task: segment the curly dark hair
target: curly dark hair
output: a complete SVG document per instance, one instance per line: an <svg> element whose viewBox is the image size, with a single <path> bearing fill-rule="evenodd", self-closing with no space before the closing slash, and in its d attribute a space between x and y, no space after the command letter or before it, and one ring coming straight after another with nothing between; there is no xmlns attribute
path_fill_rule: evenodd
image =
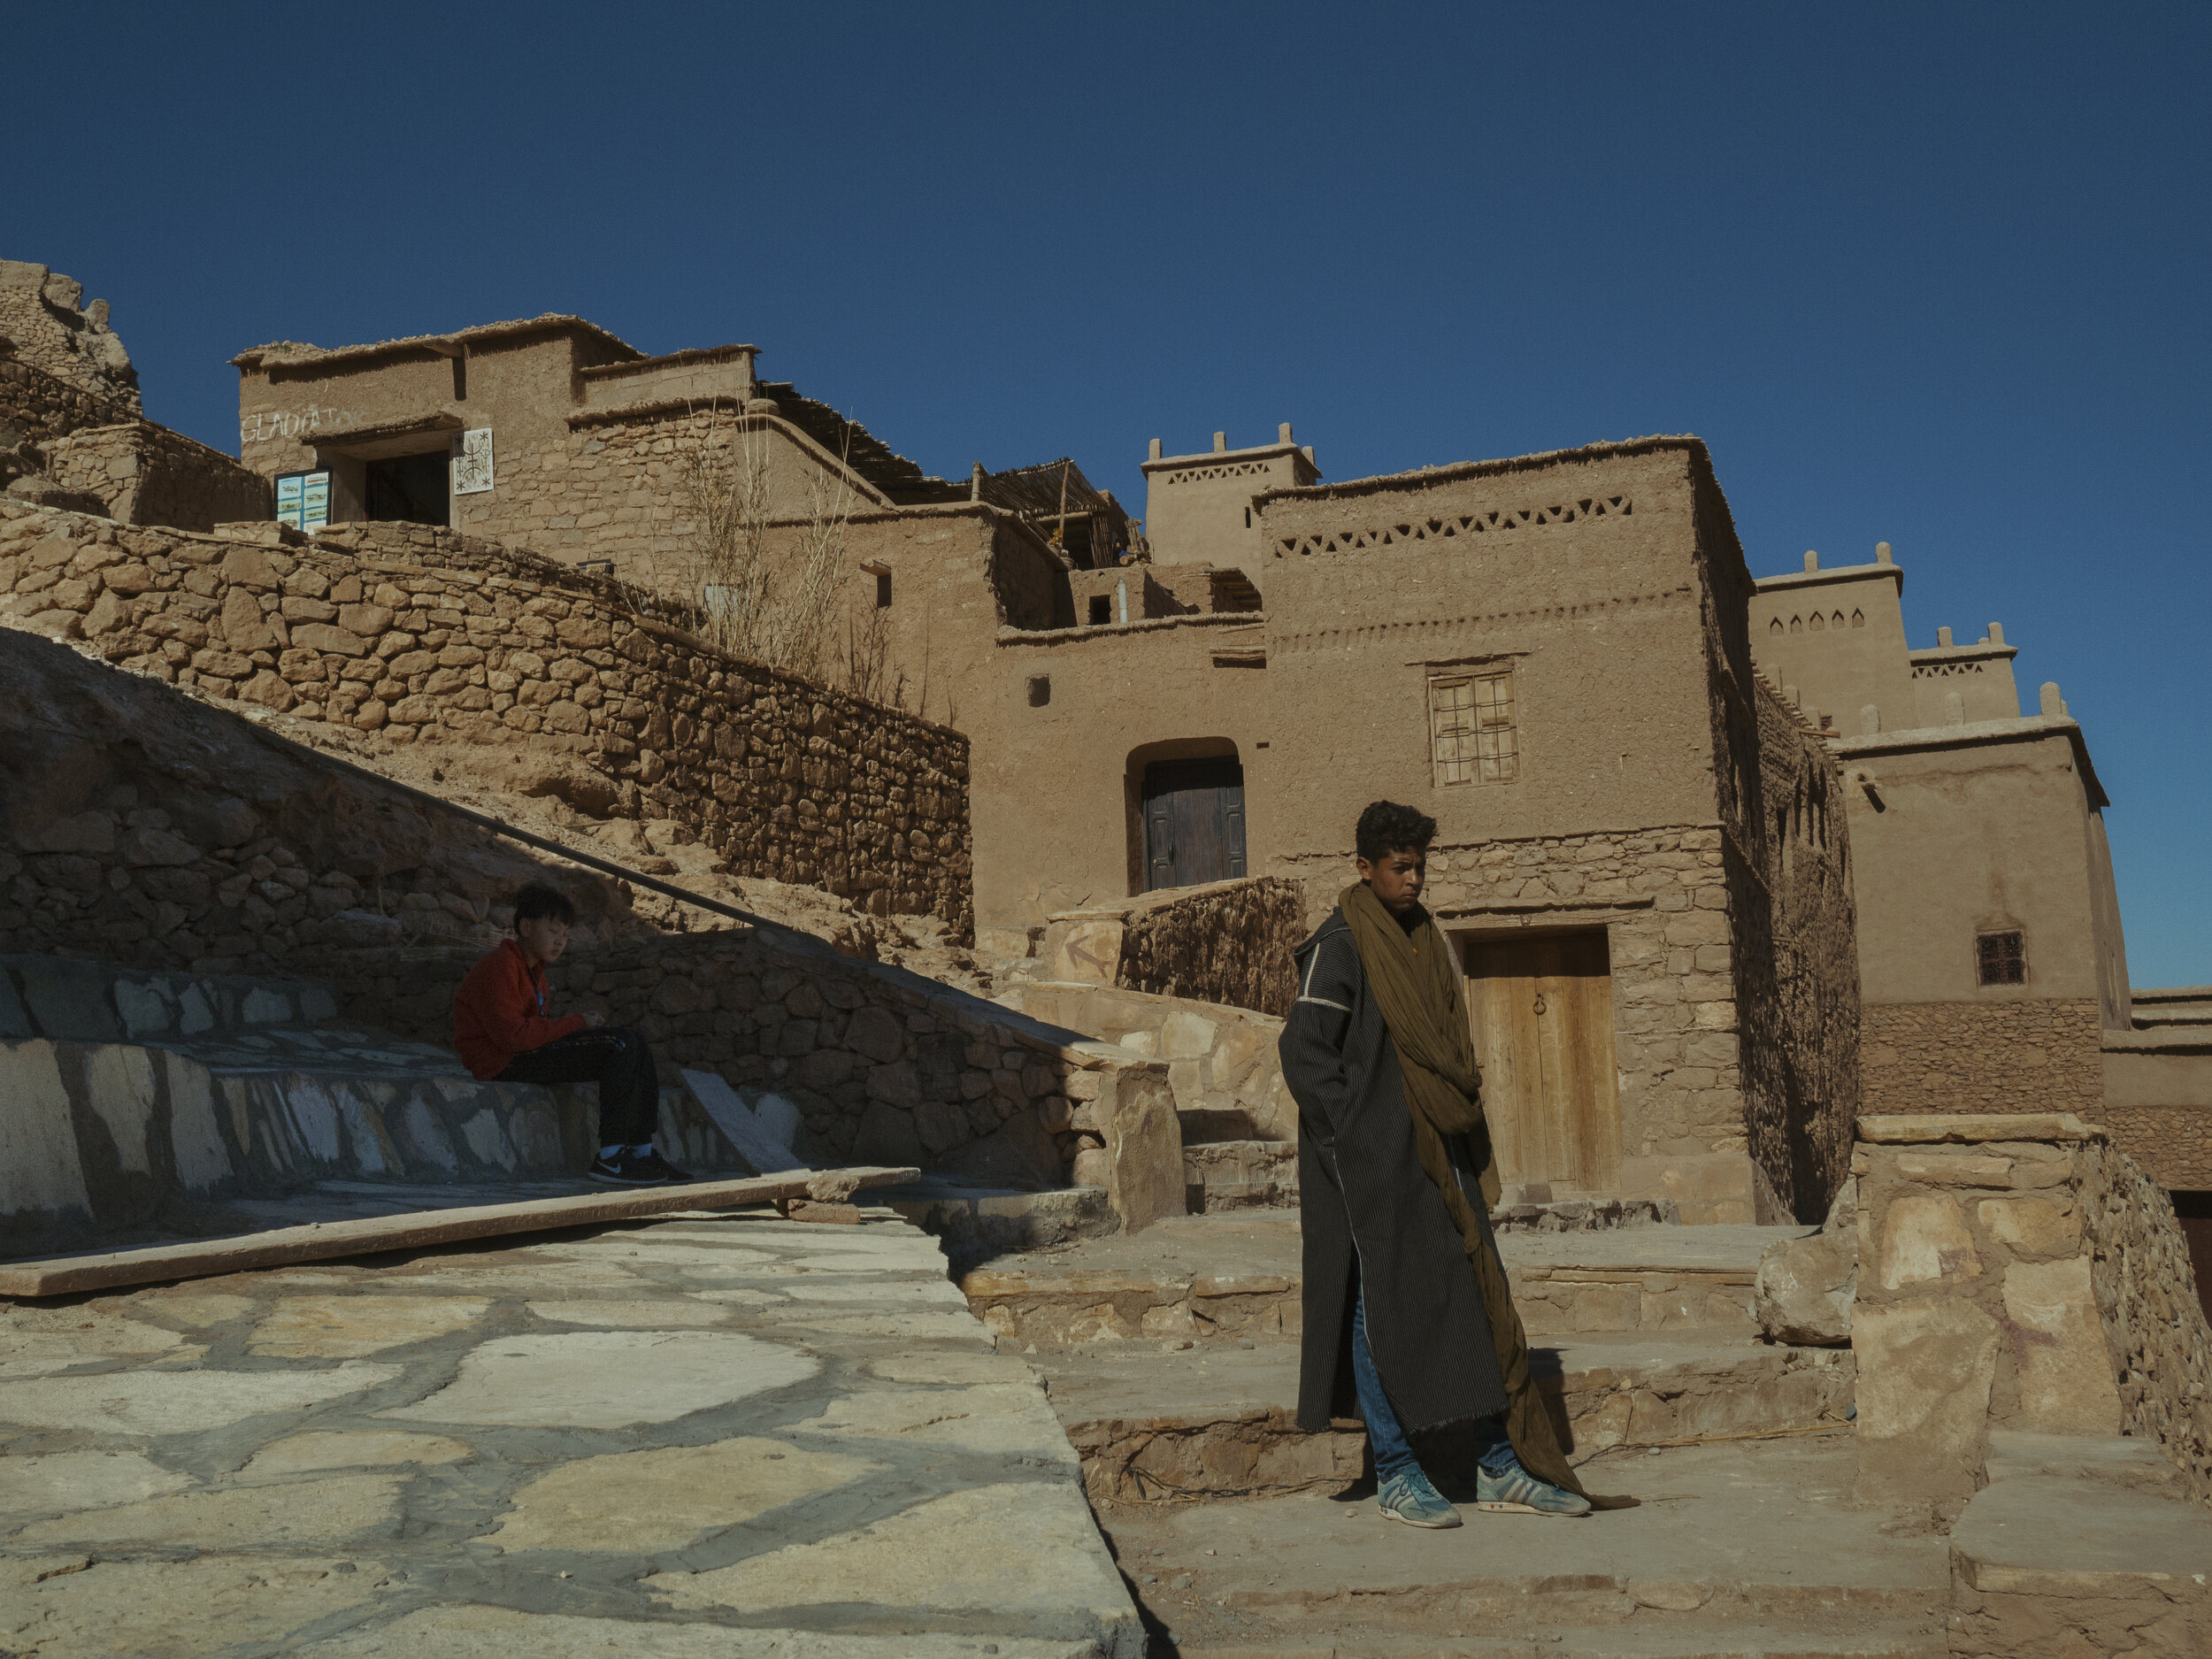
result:
<svg viewBox="0 0 2212 1659"><path fill-rule="evenodd" d="M1414 808L1385 800L1370 803L1360 815L1356 828L1356 856L1371 863L1378 863L1394 851L1425 851L1438 833L1435 820Z"/></svg>
<svg viewBox="0 0 2212 1659"><path fill-rule="evenodd" d="M572 926L575 919L575 908L571 900L557 889L543 883L530 883L520 888L515 898L515 922L549 918Z"/></svg>

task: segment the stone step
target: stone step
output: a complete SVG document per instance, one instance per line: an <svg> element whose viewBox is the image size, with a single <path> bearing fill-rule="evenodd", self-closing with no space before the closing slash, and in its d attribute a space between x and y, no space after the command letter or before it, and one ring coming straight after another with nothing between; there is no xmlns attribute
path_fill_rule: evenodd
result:
<svg viewBox="0 0 2212 1659"><path fill-rule="evenodd" d="M1494 1654L1573 1655L1575 1659L1932 1659L1944 1654L1950 1564L1946 1540L1913 1526L1906 1510L1855 1506L1853 1437L1841 1433L1606 1455L1582 1467L1591 1490L1638 1495L1643 1506L1569 1522L1463 1510L1463 1528L1424 1532L1381 1518L1366 1484L1352 1497L1297 1494L1226 1505L1100 1504L1100 1519L1156 1630L1164 1627L1176 1652L1225 1659L1264 1654L1386 1659ZM1471 1494L1448 1476L1445 1494L1463 1505Z"/></svg>
<svg viewBox="0 0 2212 1659"><path fill-rule="evenodd" d="M1191 1214L1218 1214L1234 1210L1296 1206L1299 1188L1296 1143L1265 1140L1225 1140L1193 1142L1187 1138L1183 1152L1187 1207ZM1193 1114L1180 1114L1187 1121Z"/></svg>
<svg viewBox="0 0 2212 1659"><path fill-rule="evenodd" d="M1294 1423L1300 1349L1293 1340L1252 1338L1241 1343L1133 1344L1019 1350L1045 1376L1055 1409L1083 1461L1087 1486L1095 1502L1151 1503L1337 1489L1360 1478L1365 1435L1356 1421L1340 1421L1326 1433L1305 1434ZM1554 1404L1554 1420L1572 1455L1732 1439L1794 1435L1842 1428L1853 1406L1855 1368L1848 1349L1797 1348L1689 1334L1567 1340L1532 1347L1532 1369Z"/></svg>
<svg viewBox="0 0 2212 1659"><path fill-rule="evenodd" d="M0 1151L0 1234L12 1252L28 1255L119 1229L148 1225L179 1205L203 1210L240 1199L280 1195L332 1179L440 1184L580 1177L595 1151L596 1087L553 1088L475 1080L453 1056L431 1047L336 1027L211 1030L184 1043L100 1043L39 1039L0 1043L0 1098L8 1101L17 1132ZM744 1172L733 1149L686 1090L663 1088L659 1136L671 1158L698 1172ZM234 1231L220 1213L203 1216L194 1230Z"/></svg>
<svg viewBox="0 0 2212 1659"><path fill-rule="evenodd" d="M335 1018L337 1003L326 987L307 982L137 969L75 958L14 955L0 956L0 1040L45 1039L92 1042L180 1040L269 1027L311 1028Z"/></svg>
<svg viewBox="0 0 2212 1659"><path fill-rule="evenodd" d="M1002 1256L965 1274L960 1281L973 1310L1001 1340L1052 1344L1156 1337L1204 1340L1298 1333L1301 1317L1300 1245L1296 1213L1259 1210L1195 1216L1158 1223L1138 1234L1094 1239L1058 1253ZM1532 1337L1606 1332L1756 1333L1751 1298L1758 1254L1768 1243L1806 1232L1801 1228L1649 1226L1588 1233L1501 1233L1500 1248L1525 1327Z"/></svg>
<svg viewBox="0 0 2212 1659"><path fill-rule="evenodd" d="M2154 1442L1998 1431L1991 1434L1985 1486L1970 1499L1950 1532L1953 1572L1950 1651L1964 1659L2043 1659L2043 1655L2212 1653L2212 1511L2189 1499L2184 1478Z"/></svg>

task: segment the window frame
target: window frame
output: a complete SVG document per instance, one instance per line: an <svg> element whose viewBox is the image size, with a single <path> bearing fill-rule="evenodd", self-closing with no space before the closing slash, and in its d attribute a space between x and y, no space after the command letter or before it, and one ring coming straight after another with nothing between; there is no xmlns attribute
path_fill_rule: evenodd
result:
<svg viewBox="0 0 2212 1659"><path fill-rule="evenodd" d="M1996 988L2026 985L2030 977L2024 928L2010 927L1976 932L1974 938L1974 963L1978 989ZM1988 972L1993 958L1984 951L1985 943L2010 940L2015 942L2009 953L1998 953L1993 957L1997 968L2016 967L2018 978L1989 978Z"/></svg>
<svg viewBox="0 0 2212 1659"><path fill-rule="evenodd" d="M1425 670L1425 710L1432 788L1508 785L1521 780L1522 752L1519 739L1519 695L1515 665L1472 667ZM1465 697L1441 699L1464 687Z"/></svg>

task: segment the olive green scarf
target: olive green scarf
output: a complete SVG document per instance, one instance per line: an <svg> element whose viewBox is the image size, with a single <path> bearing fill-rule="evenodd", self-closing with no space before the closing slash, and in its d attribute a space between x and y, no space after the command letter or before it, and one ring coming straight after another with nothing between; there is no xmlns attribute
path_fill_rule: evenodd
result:
<svg viewBox="0 0 2212 1659"><path fill-rule="evenodd" d="M1522 1465L1540 1479L1589 1498L1563 1452L1530 1373L1526 1337L1491 1236L1463 1194L1444 1143L1446 1136L1468 1135L1479 1164L1479 1187L1486 1202L1495 1204L1501 1187L1480 1103L1480 1073L1455 953L1441 930L1427 917L1409 934L1364 883L1356 883L1340 895L1340 904L1399 1059L1422 1169L1443 1197L1473 1269L1493 1333L1497 1364L1508 1394L1506 1430ZM1594 1508L1629 1507L1634 1499L1590 1497Z"/></svg>

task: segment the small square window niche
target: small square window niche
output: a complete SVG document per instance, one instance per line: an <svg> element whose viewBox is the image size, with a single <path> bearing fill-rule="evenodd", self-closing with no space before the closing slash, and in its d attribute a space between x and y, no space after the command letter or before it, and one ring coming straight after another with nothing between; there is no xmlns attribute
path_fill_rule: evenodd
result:
<svg viewBox="0 0 2212 1659"><path fill-rule="evenodd" d="M1049 704L1051 694L1050 680L1048 675L1033 675L1027 679L1027 701L1030 707L1042 707Z"/></svg>
<svg viewBox="0 0 2212 1659"><path fill-rule="evenodd" d="M2017 930L1978 934L1976 941L1978 979L1981 986L2025 984L2024 934Z"/></svg>
<svg viewBox="0 0 2212 1659"><path fill-rule="evenodd" d="M1112 619L1112 601L1110 595L1099 595L1091 596L1088 600L1088 621L1091 626L1102 626L1110 624Z"/></svg>

